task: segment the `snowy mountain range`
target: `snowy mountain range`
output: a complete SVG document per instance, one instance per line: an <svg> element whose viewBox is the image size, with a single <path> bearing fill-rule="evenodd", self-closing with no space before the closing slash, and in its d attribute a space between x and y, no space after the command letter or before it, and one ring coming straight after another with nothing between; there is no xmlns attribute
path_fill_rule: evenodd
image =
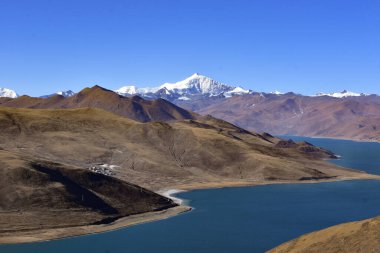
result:
<svg viewBox="0 0 380 253"><path fill-rule="evenodd" d="M181 100L186 101L201 97L205 98L210 97L226 97L224 98L255 93L251 90L247 90L238 86L232 86L225 84L223 84L208 77L196 73L184 80L174 83L165 83L160 86L152 88L138 88L135 86L126 86L114 91L120 95L125 96L141 95L140 96L148 98L164 98L173 101L179 101ZM353 92L345 90L341 92L329 93L319 93L314 96L326 96L340 98L364 96L369 96L366 94ZM281 95L285 94L278 91L275 91L270 94Z"/></svg>
<svg viewBox="0 0 380 253"><path fill-rule="evenodd" d="M162 98L174 102L187 101L212 98L225 98L249 94L253 94L255 92L243 88L239 86L233 86L221 83L209 77L196 73L181 81L173 83L165 83L156 87L150 87L140 88L133 85L129 86L125 86L113 91L125 97L137 95L149 99L153 99ZM314 96L326 96L338 98L369 96L366 94L353 92L345 90L341 92L329 93L319 93ZM0 97L16 98L18 95L15 91L5 88L0 88ZM77 94L71 90L67 90L65 91L61 91L48 95L40 96L43 98L47 98L57 94L65 97L69 97ZM280 95L285 94L274 90L271 94Z"/></svg>
<svg viewBox="0 0 380 253"><path fill-rule="evenodd" d="M221 83L210 78L196 73L181 81L173 83L165 83L157 87L151 88L138 88L135 86L126 86L114 91L123 96L140 95L144 97L153 98L163 98L167 99L171 101L176 100L190 100L194 98L205 97L209 97L220 96L229 97L237 95L249 94L253 92L250 90L246 90L241 87L231 86Z"/></svg>
<svg viewBox="0 0 380 253"><path fill-rule="evenodd" d="M20 96L13 90L6 88L1 88L0 86L0 97L16 98ZM75 95L76 93L70 90L65 90L67 91L61 91L48 95L39 96L42 98L47 98L56 95L61 95L65 97L69 97Z"/></svg>

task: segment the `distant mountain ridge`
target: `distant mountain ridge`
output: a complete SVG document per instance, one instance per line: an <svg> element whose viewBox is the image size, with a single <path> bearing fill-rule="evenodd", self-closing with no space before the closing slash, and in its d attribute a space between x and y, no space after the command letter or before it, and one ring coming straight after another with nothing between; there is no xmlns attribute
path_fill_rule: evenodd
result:
<svg viewBox="0 0 380 253"><path fill-rule="evenodd" d="M45 109L89 108L99 108L113 113L122 116L141 122L178 120L189 119L196 119L199 115L181 108L163 99L150 100L146 100L138 96L128 97L121 96L112 91L96 85L90 88L86 88L72 96L66 97L57 94L55 95L43 98L30 97L25 95L13 99L7 98L0 98L0 105L9 107L22 108Z"/></svg>
<svg viewBox="0 0 380 253"><path fill-rule="evenodd" d="M194 72L194 74L181 81L172 83L168 82L158 86L141 88L134 85L123 86L113 91L120 95L129 97L130 96L138 95L145 98L152 99L163 98L172 102L184 100L189 100L203 98L219 97L228 98L228 97L258 93L258 91L254 91L249 89L245 89L241 86L230 85L222 83L211 78ZM369 96L369 94L353 92L351 91L344 90L340 92L325 93L321 92L314 95L315 96L326 96L338 98ZM14 98L20 96L13 90L5 88L0 88L0 97L7 97ZM47 95L42 95L39 97L47 98L58 94L67 97L77 94L71 90L63 90L65 91L60 91ZM274 91L268 94L284 95L285 93Z"/></svg>
<svg viewBox="0 0 380 253"><path fill-rule="evenodd" d="M339 98L328 96L304 96L292 93L287 93L282 95L268 94L257 94L259 93L245 96L239 96L218 100L195 110L195 112L205 115L211 115L215 117L223 119L244 128L260 132L265 131L279 135L293 135L317 137L326 137L372 141L380 141L380 97L375 95L344 97Z"/></svg>
<svg viewBox="0 0 380 253"><path fill-rule="evenodd" d="M362 140L380 141L380 96L353 92L345 90L341 92L329 93L319 93L313 96L305 96L291 92L283 93L276 91L269 93L257 92L245 89L239 86L232 86L216 81L211 78L196 73L181 81L173 83L165 83L159 86L151 88L139 88L135 86L125 86L114 91L104 89L98 86L94 86L90 96L86 93L87 88L76 94L72 92L63 93L44 96L45 100L24 96L18 97L12 93L4 93L8 97L0 99L0 105L15 107L40 108L68 108L91 107L99 108L143 122L162 120L166 121L171 120L196 118L200 115L209 115L226 120L241 127L260 132L269 132L273 134L280 134L311 136L340 138Z"/></svg>
<svg viewBox="0 0 380 253"><path fill-rule="evenodd" d="M326 96L338 98L353 97L368 96L368 94L361 93L357 93L345 90L341 91L343 92L327 93L317 93L316 96Z"/></svg>

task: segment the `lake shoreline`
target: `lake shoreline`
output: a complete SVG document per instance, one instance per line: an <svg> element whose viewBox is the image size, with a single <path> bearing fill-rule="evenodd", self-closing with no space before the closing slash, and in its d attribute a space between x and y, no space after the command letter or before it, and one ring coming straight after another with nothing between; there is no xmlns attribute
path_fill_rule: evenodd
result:
<svg viewBox="0 0 380 253"><path fill-rule="evenodd" d="M365 143L365 142L370 143L380 143L380 140L370 139L360 139L340 137L319 136L312 136L304 135L306 136L290 135L283 135L279 134L281 135L275 135L281 138L286 138L290 137L290 139L293 137L305 137L315 139L327 139L345 141L349 141Z"/></svg>
<svg viewBox="0 0 380 253"><path fill-rule="evenodd" d="M47 229L24 231L26 232L14 232L0 236L0 244L14 244L39 242L62 239L93 234L108 232L135 225L166 219L192 210L191 206L182 205L155 212L151 212L128 216L119 219L109 224L95 225L90 225L74 227ZM251 187L267 185L286 184L311 184L356 180L380 180L380 176L376 175L362 173L364 175L357 175L354 177L339 177L330 179L314 180L307 180L301 181L297 180L279 181L243 181L196 183L181 185L177 185L169 188L158 190L157 193L172 199L177 203L184 203L183 200L172 195L182 192L194 190L239 187Z"/></svg>

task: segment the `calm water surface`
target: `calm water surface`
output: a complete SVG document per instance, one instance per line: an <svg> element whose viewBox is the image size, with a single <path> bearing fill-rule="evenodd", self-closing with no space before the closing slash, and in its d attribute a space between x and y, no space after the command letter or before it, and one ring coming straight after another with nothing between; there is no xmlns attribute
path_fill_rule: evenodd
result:
<svg viewBox="0 0 380 253"><path fill-rule="evenodd" d="M189 252L262 252L305 233L340 223L368 218L380 215L380 181L348 181L341 182L314 184L296 184L202 190L182 193L177 196L188 199L195 210L169 219L135 226L106 233L40 243L32 243L0 246L0 252L34 252L38 253L51 252L91 252L95 253L112 252L170 252L174 253ZM368 172L380 174L380 144L374 143L365 143L326 139L315 139L295 137L290 137L295 140L306 140L312 143L329 149L342 156L340 160L333 162L339 165L368 171Z"/></svg>
<svg viewBox="0 0 380 253"><path fill-rule="evenodd" d="M330 150L334 152L338 155L343 157L340 159L331 161L331 162L340 166L358 169L365 171L372 174L380 174L380 143L358 142L346 140L336 140L320 138L312 138L289 136L282 136L284 137L293 139L295 141L301 141L305 140L313 144Z"/></svg>

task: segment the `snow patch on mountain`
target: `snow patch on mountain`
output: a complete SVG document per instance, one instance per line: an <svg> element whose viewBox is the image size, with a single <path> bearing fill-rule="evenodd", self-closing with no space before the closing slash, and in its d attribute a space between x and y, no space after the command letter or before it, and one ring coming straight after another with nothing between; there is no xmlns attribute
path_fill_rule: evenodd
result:
<svg viewBox="0 0 380 253"><path fill-rule="evenodd" d="M120 95L125 96L140 94L143 95L150 93L154 93L158 91L159 89L159 87L149 88L151 87L145 88L137 88L136 86L132 85L130 86L125 86L113 91Z"/></svg>
<svg viewBox="0 0 380 253"><path fill-rule="evenodd" d="M60 91L55 94L61 95L65 97L70 97L75 95L76 93L71 90L68 90L64 91Z"/></svg>
<svg viewBox="0 0 380 253"><path fill-rule="evenodd" d="M124 86L114 91L120 95L133 95L137 93L137 89L136 86Z"/></svg>
<svg viewBox="0 0 380 253"><path fill-rule="evenodd" d="M250 94L251 92L250 90L246 90L241 87L237 87L233 89L233 90L225 92L224 95L226 97L230 97L236 95L241 95Z"/></svg>
<svg viewBox="0 0 380 253"><path fill-rule="evenodd" d="M0 88L0 97L16 98L19 96L15 91L7 88Z"/></svg>
<svg viewBox="0 0 380 253"><path fill-rule="evenodd" d="M281 95L285 94L281 92L276 90L276 91L271 92L271 94L277 95Z"/></svg>
<svg viewBox="0 0 380 253"><path fill-rule="evenodd" d="M183 96L182 96L178 98L178 100L182 100L186 101L191 100L190 98Z"/></svg>
<svg viewBox="0 0 380 253"><path fill-rule="evenodd" d="M341 92L329 93L319 93L315 95L318 96L326 96L338 98L352 97L367 96L367 94L361 93L357 93L345 90Z"/></svg>

